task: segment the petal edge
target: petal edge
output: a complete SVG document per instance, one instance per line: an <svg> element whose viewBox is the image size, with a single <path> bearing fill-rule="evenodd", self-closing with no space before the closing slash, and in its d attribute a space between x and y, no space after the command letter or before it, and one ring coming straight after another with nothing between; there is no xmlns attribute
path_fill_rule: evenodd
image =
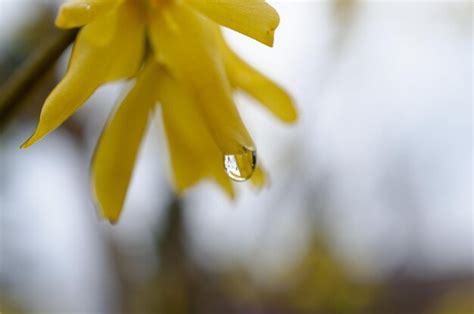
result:
<svg viewBox="0 0 474 314"><path fill-rule="evenodd" d="M279 16L276 10L269 4L262 0L187 0L185 1L200 12L221 25L227 27L252 38L268 46L272 47L274 42L274 33L280 22Z"/></svg>

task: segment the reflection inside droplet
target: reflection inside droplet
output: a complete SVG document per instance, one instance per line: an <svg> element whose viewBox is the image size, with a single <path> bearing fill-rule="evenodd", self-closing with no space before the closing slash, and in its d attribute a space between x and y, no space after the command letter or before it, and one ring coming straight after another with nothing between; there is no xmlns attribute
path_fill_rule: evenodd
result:
<svg viewBox="0 0 474 314"><path fill-rule="evenodd" d="M248 180L253 174L255 170L257 158L256 151L250 150L244 148L243 153L239 154L231 155L224 155L224 167L228 176L233 180L240 182Z"/></svg>

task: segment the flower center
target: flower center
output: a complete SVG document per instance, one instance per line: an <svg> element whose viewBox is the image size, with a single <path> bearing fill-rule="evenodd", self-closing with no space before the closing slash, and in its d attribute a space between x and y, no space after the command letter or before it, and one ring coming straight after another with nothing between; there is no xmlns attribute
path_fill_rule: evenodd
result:
<svg viewBox="0 0 474 314"><path fill-rule="evenodd" d="M152 8L152 9L156 8L160 6L162 6L175 2L175 0L146 0L144 1L148 2L148 7Z"/></svg>
<svg viewBox="0 0 474 314"><path fill-rule="evenodd" d="M150 18L158 11L162 8L177 2L181 0L125 0L131 3L133 3L135 7L145 19L149 19Z"/></svg>

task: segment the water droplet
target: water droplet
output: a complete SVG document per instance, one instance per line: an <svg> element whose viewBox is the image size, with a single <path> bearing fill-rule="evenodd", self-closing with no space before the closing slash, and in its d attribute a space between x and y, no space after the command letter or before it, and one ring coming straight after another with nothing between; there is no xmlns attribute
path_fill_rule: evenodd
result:
<svg viewBox="0 0 474 314"><path fill-rule="evenodd" d="M227 174L232 180L240 182L248 180L253 174L255 170L257 158L256 151L250 150L244 148L244 152L240 154L230 155L224 155L224 167Z"/></svg>

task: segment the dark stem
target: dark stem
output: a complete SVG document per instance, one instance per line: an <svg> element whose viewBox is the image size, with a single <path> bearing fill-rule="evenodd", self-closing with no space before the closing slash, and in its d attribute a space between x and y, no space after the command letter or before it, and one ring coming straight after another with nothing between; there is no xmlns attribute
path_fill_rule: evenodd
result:
<svg viewBox="0 0 474 314"><path fill-rule="evenodd" d="M22 99L31 89L44 75L54 64L62 54L76 38L79 29L61 31L54 35L35 51L31 55L7 81L3 86L0 86L0 131L12 115L17 109Z"/></svg>

